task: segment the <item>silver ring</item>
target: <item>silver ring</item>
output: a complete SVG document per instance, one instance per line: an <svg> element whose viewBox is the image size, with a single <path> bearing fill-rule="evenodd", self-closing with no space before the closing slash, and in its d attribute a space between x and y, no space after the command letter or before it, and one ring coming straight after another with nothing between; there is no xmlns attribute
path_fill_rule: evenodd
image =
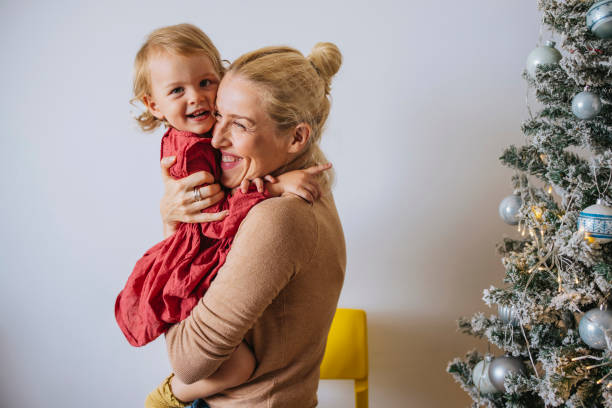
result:
<svg viewBox="0 0 612 408"><path fill-rule="evenodd" d="M195 202L202 200L201 194L199 188L200 187L194 187L193 193L194 197L194 201L197 201Z"/></svg>

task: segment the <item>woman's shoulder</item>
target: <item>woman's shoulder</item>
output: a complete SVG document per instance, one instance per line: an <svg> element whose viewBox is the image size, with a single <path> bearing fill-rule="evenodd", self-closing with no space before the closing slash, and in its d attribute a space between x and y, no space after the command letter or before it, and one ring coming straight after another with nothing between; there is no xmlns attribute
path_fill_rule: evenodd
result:
<svg viewBox="0 0 612 408"><path fill-rule="evenodd" d="M284 196L270 198L262 201L253 207L246 217L252 222L262 222L271 226L286 228L291 227L306 230L311 229L316 230L315 219L313 211L313 206L295 195L288 194Z"/></svg>

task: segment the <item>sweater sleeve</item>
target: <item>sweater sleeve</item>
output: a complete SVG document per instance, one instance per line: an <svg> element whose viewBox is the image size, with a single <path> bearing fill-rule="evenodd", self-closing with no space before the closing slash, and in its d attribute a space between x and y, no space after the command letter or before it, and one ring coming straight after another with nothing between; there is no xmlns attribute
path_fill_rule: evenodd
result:
<svg viewBox="0 0 612 408"><path fill-rule="evenodd" d="M316 246L317 226L310 206L299 198L291 197L279 197L266 200L253 207L240 226L224 265L203 298L197 304L188 318L173 326L166 334L168 353L174 372L182 382L191 383L211 375L228 358L260 316L290 281L311 259Z"/></svg>

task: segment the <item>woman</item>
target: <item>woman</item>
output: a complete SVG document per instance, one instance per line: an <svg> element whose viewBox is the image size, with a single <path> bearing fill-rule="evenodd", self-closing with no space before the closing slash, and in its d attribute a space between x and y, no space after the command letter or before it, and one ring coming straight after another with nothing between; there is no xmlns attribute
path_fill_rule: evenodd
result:
<svg viewBox="0 0 612 408"><path fill-rule="evenodd" d="M186 320L172 327L166 335L168 351L175 375L180 380L172 383L173 392L181 400L180 382L191 383L212 374L243 340L253 349L258 365L248 382L206 400L211 407L315 407L320 364L343 280L346 261L344 237L330 190L331 177L328 173L321 181L322 195L312 204L292 195L268 199L253 207L241 224L225 263L207 292ZM219 86L217 97L217 120L212 143L222 154L222 184L229 189L238 188L242 181L309 167L326 160L318 145L330 109L329 96L331 78L341 65L341 55L335 44L318 43L308 58L288 47L268 47L244 55L232 64ZM166 233L172 233L178 222L205 222L211 214L199 214L202 206L212 204L222 196L217 186L198 187L203 183L212 181L209 174L195 174L178 181L167 176L168 160L162 163L166 192L160 207ZM195 202L195 188L205 200Z"/></svg>

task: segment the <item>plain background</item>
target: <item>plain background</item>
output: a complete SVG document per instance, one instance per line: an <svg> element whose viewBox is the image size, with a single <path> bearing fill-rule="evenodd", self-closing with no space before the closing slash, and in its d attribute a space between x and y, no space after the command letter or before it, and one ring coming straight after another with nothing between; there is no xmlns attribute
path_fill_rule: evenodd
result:
<svg viewBox="0 0 612 408"><path fill-rule="evenodd" d="M255 2L220 1L0 2L0 47L2 54L0 113L3 125L1 143L2 214L0 324L0 405L4 407L137 407L169 371L163 339L141 349L130 347L114 322L114 300L139 256L162 237L158 206L162 188L159 176L159 135L141 134L130 115L131 70L134 55L148 32L160 26L190 21L208 33L226 59L232 60L243 53L265 45L288 44L307 53L316 41L334 41L342 50L345 62L333 83L333 106L323 145L338 174L334 193L347 240L348 266L340 306L366 309L369 321L371 407L467 407L469 399L445 372L447 361L475 347L485 352L485 343L456 332L455 318L479 311L493 313L481 301L482 289L501 282L503 270L494 245L515 230L498 219L497 205L511 190L511 172L497 162L504 146L524 142L519 126L527 114L524 81L520 78L526 57L538 41L539 19L535 1L307 1L259 1ZM349 381L325 381L319 391L320 407L352 407L352 387Z"/></svg>

